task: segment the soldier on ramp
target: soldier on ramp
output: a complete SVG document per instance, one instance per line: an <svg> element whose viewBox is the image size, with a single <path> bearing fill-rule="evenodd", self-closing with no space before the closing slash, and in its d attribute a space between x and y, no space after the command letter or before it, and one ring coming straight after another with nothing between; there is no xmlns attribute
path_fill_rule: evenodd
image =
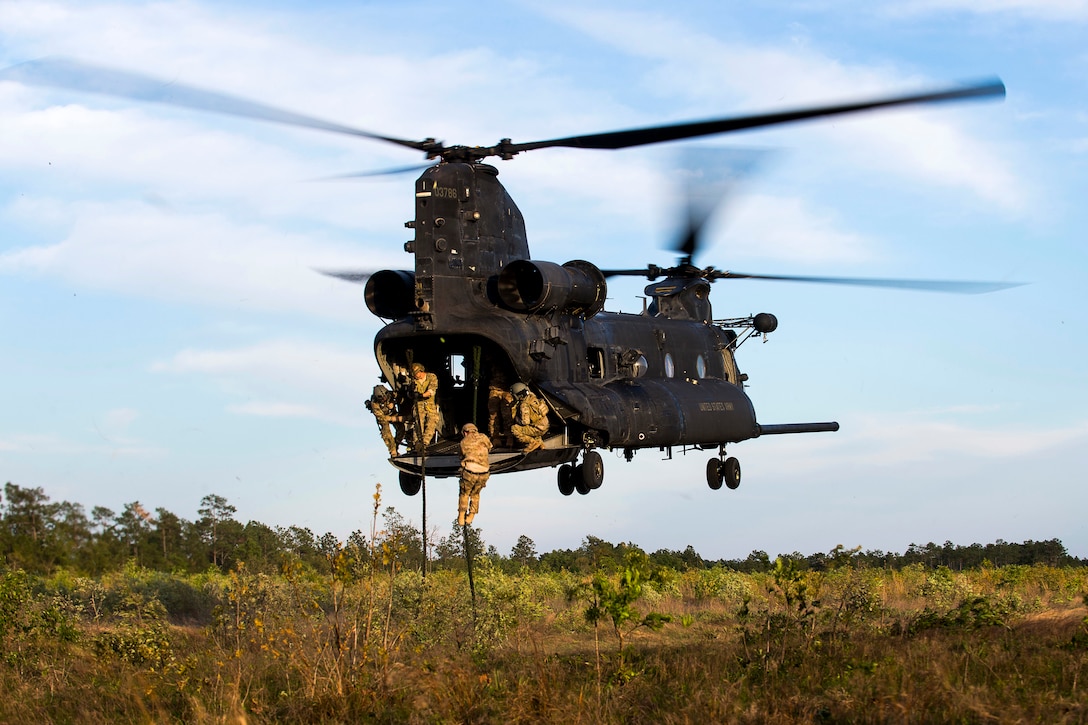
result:
<svg viewBox="0 0 1088 725"><path fill-rule="evenodd" d="M547 404L528 389L524 383L516 382L510 388L515 400L515 422L511 427L511 431L516 440L524 446L524 452L528 453L540 448L543 444L542 438L549 428Z"/></svg>
<svg viewBox="0 0 1088 725"><path fill-rule="evenodd" d="M438 387L438 380L436 374L427 372L423 365L419 363L413 363L411 367L415 398L415 409L417 432L420 436L416 441L416 452L422 452L433 441L439 422L439 416L436 398Z"/></svg>
<svg viewBox="0 0 1088 725"><path fill-rule="evenodd" d="M398 414L394 395L385 385L376 385L373 390L372 396L365 404L367 408L374 416L379 426L381 436L388 449L391 458L398 456L397 443L404 436L404 425L403 418Z"/></svg>

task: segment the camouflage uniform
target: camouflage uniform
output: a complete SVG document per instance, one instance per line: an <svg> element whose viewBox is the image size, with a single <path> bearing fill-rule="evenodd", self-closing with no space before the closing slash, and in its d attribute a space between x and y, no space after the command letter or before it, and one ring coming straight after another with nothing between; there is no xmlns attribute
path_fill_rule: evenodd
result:
<svg viewBox="0 0 1088 725"><path fill-rule="evenodd" d="M512 387L522 386L520 394L515 393L516 402L515 417L515 424L511 426L511 431L518 442L524 445L526 453L541 448L543 436L549 428L547 404L521 384L516 384Z"/></svg>
<svg viewBox="0 0 1088 725"><path fill-rule="evenodd" d="M495 442L500 442L508 446L513 444L510 429L513 422L515 405L513 396L504 386L502 380L493 380L489 386L488 399L488 410L489 414L488 429L488 435Z"/></svg>
<svg viewBox="0 0 1088 725"><path fill-rule="evenodd" d="M436 398L438 387L438 380L435 374L426 372L422 364L414 363L412 367L415 401L416 429L417 433L421 432L421 438L416 441L417 450L423 450L433 439L438 426L439 416Z"/></svg>
<svg viewBox="0 0 1088 725"><path fill-rule="evenodd" d="M395 399L392 392L382 384L374 387L372 396L366 403L367 407L374 416L379 426L381 436L389 451L391 457L397 456L397 440L403 437L403 420L397 413ZM392 423L395 431L390 428Z"/></svg>
<svg viewBox="0 0 1088 725"><path fill-rule="evenodd" d="M469 423L462 428L463 438L460 445L461 451L461 462L458 525L470 524L478 511L480 494L489 477L489 452L492 447L491 439L479 432L474 424Z"/></svg>

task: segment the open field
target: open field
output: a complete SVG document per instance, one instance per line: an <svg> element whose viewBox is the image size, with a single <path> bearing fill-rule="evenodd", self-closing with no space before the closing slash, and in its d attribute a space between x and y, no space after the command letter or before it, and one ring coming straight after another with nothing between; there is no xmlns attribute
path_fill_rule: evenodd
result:
<svg viewBox="0 0 1088 725"><path fill-rule="evenodd" d="M279 574L254 573L241 563L228 573L166 574L134 566L92 579L60 570L44 577L8 569L0 580L0 635L3 640L1 722L691 722L1083 722L1088 720L1088 609L1088 568L1014 565L959 571L913 565L897 571L839 565L817 573L780 558L771 572L746 574L719 567L681 572L657 567L636 551L612 571L583 575L505 570L481 557L474 565L475 608L465 571L420 572L398 569L396 548L386 545L369 564L335 557L328 573L286 565Z"/></svg>

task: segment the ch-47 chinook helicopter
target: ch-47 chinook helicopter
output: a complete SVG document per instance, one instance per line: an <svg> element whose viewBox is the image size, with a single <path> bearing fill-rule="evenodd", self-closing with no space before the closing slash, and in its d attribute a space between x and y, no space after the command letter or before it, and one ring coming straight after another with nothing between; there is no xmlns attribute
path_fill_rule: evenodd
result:
<svg viewBox="0 0 1088 725"><path fill-rule="evenodd" d="M424 476L448 477L459 475L459 429L468 422L487 428L489 383L496 379L527 384L549 407L549 428L540 447L531 452L500 446L491 452L491 471L501 473L557 466L560 492L586 494L601 485L605 472L599 449L622 450L628 462L643 448L716 451L707 463L707 482L712 489L738 487L742 473L737 459L726 455L726 446L760 436L838 430L837 422L760 424L734 355L741 342L774 331L778 320L768 312L735 319L714 319L709 296L712 282L734 278L784 280L977 293L1015 286L1003 283L841 278L745 274L694 265L702 219L693 220L674 266L602 270L589 261L573 260L560 264L531 258L523 217L486 158L510 159L523 152L555 147L617 149L732 132L874 109L1005 95L1000 81L843 104L519 143L504 138L493 146L446 145L431 138L415 141L372 133L213 92L63 60L41 60L0 71L0 78L168 104L370 138L422 152L432 162L415 182L414 238L403 246L414 257L410 269L325 273L364 284L368 310L388 323L376 334L375 353L384 378L398 393L410 387L405 371L417 361L439 377L437 400L443 418L436 435L424 448L391 458L405 494L417 494ZM608 277L646 276L648 304L640 315L604 311Z"/></svg>

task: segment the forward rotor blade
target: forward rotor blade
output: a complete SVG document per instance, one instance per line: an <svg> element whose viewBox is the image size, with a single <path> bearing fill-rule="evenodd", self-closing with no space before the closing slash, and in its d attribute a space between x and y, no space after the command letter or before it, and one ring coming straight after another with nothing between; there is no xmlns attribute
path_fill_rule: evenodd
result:
<svg viewBox="0 0 1088 725"><path fill-rule="evenodd" d="M768 149L721 147L689 147L681 150L678 172L681 183L681 193L684 205L684 226L674 247L690 263L703 244L703 233L710 219L731 200L735 198L739 190L762 166L771 153Z"/></svg>
<svg viewBox="0 0 1088 725"><path fill-rule="evenodd" d="M345 281L357 284L364 284L374 273L373 271L355 270L332 270L314 269L318 273Z"/></svg>
<svg viewBox="0 0 1088 725"><path fill-rule="evenodd" d="M994 79L983 83L922 93L843 104L745 116L649 127L629 130L576 136L535 142L510 144L503 148L510 153L552 147L562 147L596 149L616 149L751 129L811 119L889 107L942 102L975 98L1005 97L1005 86L1000 80Z"/></svg>
<svg viewBox="0 0 1088 725"><path fill-rule="evenodd" d="M738 272L710 270L707 277L713 280L722 279L751 279L775 281L805 282L810 283L888 288L966 294L982 294L1022 286L1027 283L1014 282L964 281L834 277L781 275L746 274Z"/></svg>
<svg viewBox="0 0 1088 725"><path fill-rule="evenodd" d="M96 66L62 58L45 58L9 67L0 71L0 80L16 81L24 84L59 88L169 105L210 112L326 131L379 140L418 150L426 151L434 147L434 141L412 141L382 135L265 105L228 94L205 90L138 74Z"/></svg>

